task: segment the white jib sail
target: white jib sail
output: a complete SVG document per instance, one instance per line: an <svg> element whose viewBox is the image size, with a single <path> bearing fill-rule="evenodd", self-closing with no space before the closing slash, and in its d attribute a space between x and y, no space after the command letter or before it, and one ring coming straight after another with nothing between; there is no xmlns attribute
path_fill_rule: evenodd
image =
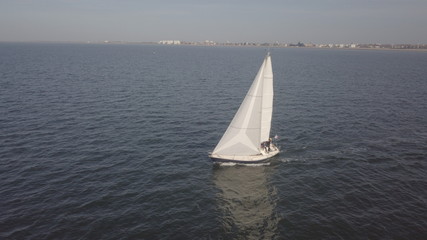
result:
<svg viewBox="0 0 427 240"><path fill-rule="evenodd" d="M212 153L218 155L241 156L247 156L260 154L260 143L268 140L270 132L272 115L273 95L273 77L271 59L269 53L265 58L245 98L223 136Z"/></svg>

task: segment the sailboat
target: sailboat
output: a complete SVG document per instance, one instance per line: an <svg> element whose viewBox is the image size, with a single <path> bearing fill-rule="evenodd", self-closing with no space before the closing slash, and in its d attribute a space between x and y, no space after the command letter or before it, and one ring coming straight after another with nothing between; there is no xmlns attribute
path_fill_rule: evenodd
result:
<svg viewBox="0 0 427 240"><path fill-rule="evenodd" d="M272 65L270 53L268 53L265 58L252 84L238 110L227 129L215 148L209 156L212 160L222 162L253 163L263 162L279 153L278 147L273 144L270 134L273 106L273 78Z"/></svg>

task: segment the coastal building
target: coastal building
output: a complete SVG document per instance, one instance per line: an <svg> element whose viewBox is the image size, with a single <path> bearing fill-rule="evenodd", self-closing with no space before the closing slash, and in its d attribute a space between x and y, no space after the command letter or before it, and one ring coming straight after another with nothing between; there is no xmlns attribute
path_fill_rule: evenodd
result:
<svg viewBox="0 0 427 240"><path fill-rule="evenodd" d="M162 40L158 42L159 44L174 45L180 45L181 43L181 41L177 40Z"/></svg>

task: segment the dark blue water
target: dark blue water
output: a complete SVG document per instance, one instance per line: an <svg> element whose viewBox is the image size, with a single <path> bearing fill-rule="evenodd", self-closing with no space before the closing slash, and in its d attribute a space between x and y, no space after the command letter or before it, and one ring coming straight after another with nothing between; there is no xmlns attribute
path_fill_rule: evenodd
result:
<svg viewBox="0 0 427 240"><path fill-rule="evenodd" d="M253 166L214 166L207 156L220 139L248 89L265 55L265 48L201 47L130 45L29 44L1 43L0 52L0 239L426 239L427 226L427 52L301 49L272 49L275 93L272 134L278 134L282 152L267 165Z"/></svg>

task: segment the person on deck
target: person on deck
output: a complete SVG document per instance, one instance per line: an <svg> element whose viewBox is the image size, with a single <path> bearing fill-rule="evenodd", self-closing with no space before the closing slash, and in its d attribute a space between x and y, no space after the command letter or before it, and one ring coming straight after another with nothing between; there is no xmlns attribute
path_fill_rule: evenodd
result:
<svg viewBox="0 0 427 240"><path fill-rule="evenodd" d="M268 152L270 151L271 137L268 142L267 140L265 143L266 149L267 153Z"/></svg>

